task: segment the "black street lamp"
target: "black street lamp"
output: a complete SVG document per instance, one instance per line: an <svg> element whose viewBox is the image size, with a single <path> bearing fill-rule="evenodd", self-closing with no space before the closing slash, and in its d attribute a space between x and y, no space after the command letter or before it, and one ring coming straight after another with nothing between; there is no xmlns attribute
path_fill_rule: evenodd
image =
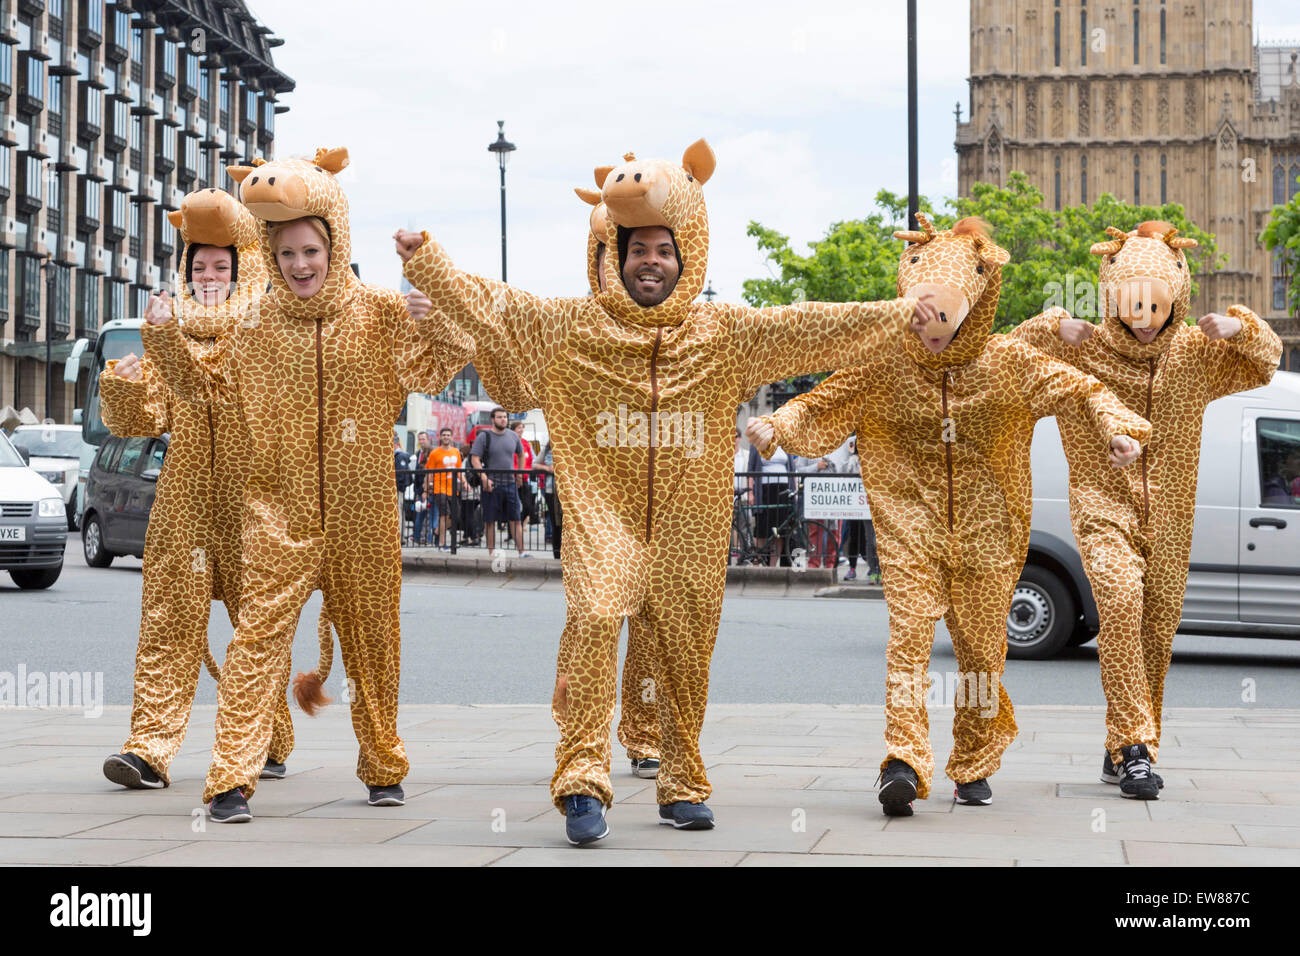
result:
<svg viewBox="0 0 1300 956"><path fill-rule="evenodd" d="M701 293L706 300L706 301L711 303L714 297L718 295L717 291L713 289L710 280L707 284L705 289Z"/></svg>
<svg viewBox="0 0 1300 956"><path fill-rule="evenodd" d="M48 251L41 259L40 269L44 280L46 300L45 317L45 421L54 421L51 413L52 397L52 326L54 318L53 295L53 275L49 268L52 261Z"/></svg>
<svg viewBox="0 0 1300 956"><path fill-rule="evenodd" d="M502 281L505 282L507 278L506 217L506 195L505 178L506 166L511 153L517 148L514 144L505 139L503 129L504 121L498 121L498 138L486 148L496 154L500 172L501 218L502 272Z"/></svg>
<svg viewBox="0 0 1300 956"><path fill-rule="evenodd" d="M917 229L916 214L919 208L918 181L917 50L917 11L916 0L907 0L907 87L908 109L908 229L913 230Z"/></svg>

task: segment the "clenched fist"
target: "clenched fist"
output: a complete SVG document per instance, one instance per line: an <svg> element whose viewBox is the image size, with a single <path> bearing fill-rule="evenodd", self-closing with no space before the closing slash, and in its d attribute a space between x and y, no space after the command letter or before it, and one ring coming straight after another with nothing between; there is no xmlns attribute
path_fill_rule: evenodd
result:
<svg viewBox="0 0 1300 956"><path fill-rule="evenodd" d="M140 358L133 351L114 364L112 370L113 375L132 381L140 381L142 377L142 367Z"/></svg>
<svg viewBox="0 0 1300 956"><path fill-rule="evenodd" d="M1210 313L1199 319L1197 324L1208 339L1214 340L1231 338L1243 327L1239 318L1215 313Z"/></svg>
<svg viewBox="0 0 1300 956"><path fill-rule="evenodd" d="M1070 318L1062 318L1059 324L1059 335L1062 341L1072 346L1078 347L1091 338L1095 331L1095 325L1085 320Z"/></svg>
<svg viewBox="0 0 1300 956"><path fill-rule="evenodd" d="M432 300L417 290L413 289L405 295L408 311L412 317L418 320L427 316L433 307Z"/></svg>
<svg viewBox="0 0 1300 956"><path fill-rule="evenodd" d="M397 253L403 262L407 262L423 243L424 239L422 233L399 229L394 234Z"/></svg>
<svg viewBox="0 0 1300 956"><path fill-rule="evenodd" d="M1123 468L1133 463L1141 455L1142 449L1140 443L1126 435L1116 435L1110 442L1109 460L1112 467Z"/></svg>
<svg viewBox="0 0 1300 956"><path fill-rule="evenodd" d="M757 418L749 420L746 429L746 436L749 441L760 453L764 452L774 439L774 427L771 423Z"/></svg>
<svg viewBox="0 0 1300 956"><path fill-rule="evenodd" d="M163 325L172 319L172 307L169 294L165 290L151 296L146 309L146 321L152 325Z"/></svg>

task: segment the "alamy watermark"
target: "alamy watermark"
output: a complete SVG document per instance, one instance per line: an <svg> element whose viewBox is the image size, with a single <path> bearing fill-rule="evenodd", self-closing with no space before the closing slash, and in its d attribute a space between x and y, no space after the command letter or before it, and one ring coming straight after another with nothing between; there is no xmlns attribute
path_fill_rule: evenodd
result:
<svg viewBox="0 0 1300 956"><path fill-rule="evenodd" d="M670 412L629 410L625 403L620 403L615 411L603 411L596 414L597 433L596 440L599 447L666 448L681 448L685 458L699 458L704 452L705 416L703 412L676 411Z"/></svg>
<svg viewBox="0 0 1300 956"><path fill-rule="evenodd" d="M0 671L0 708L62 708L81 709L86 718L97 718L103 714L104 700L103 684L104 678L103 672L62 672L28 671L25 664L19 662L16 671Z"/></svg>
<svg viewBox="0 0 1300 956"><path fill-rule="evenodd" d="M919 663L909 672L891 672L887 678L890 705L905 708L928 706L978 707L980 718L993 718L998 714L1000 691L1000 674L991 672L928 671Z"/></svg>

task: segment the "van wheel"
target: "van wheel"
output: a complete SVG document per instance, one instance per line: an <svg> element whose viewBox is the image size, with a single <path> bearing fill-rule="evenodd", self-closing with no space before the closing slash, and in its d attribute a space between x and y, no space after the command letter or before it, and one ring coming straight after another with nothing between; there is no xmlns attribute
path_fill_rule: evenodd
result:
<svg viewBox="0 0 1300 956"><path fill-rule="evenodd" d="M1008 658L1039 660L1053 657L1068 645L1075 631L1076 613L1073 596L1055 574L1037 565L1026 565L1016 586L1007 620Z"/></svg>
<svg viewBox="0 0 1300 956"><path fill-rule="evenodd" d="M9 572L12 579L19 588L27 590L48 588L54 584L60 576L62 569L62 564L56 567L36 569L14 569Z"/></svg>
<svg viewBox="0 0 1300 956"><path fill-rule="evenodd" d="M84 556L87 564L92 567L103 568L110 566L115 556L104 548L102 528L97 515L91 514L84 517L82 535Z"/></svg>

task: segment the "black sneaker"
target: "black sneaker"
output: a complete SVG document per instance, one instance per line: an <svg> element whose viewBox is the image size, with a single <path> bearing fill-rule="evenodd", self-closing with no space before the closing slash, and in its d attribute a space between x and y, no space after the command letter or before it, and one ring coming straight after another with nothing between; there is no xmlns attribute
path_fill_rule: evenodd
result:
<svg viewBox="0 0 1300 956"><path fill-rule="evenodd" d="M953 794L957 805L986 806L993 804L991 787L985 777L968 783L958 783Z"/></svg>
<svg viewBox="0 0 1300 956"><path fill-rule="evenodd" d="M237 823L250 822L252 818L247 802L241 788L215 795L210 805L209 812L212 821L220 823Z"/></svg>
<svg viewBox="0 0 1300 956"><path fill-rule="evenodd" d="M1109 752L1104 752L1103 765L1100 779L1104 783L1119 785L1123 776L1123 764L1113 764L1110 758ZM1158 789L1164 789L1164 783L1162 777L1152 769L1151 776L1156 782Z"/></svg>
<svg viewBox="0 0 1300 956"><path fill-rule="evenodd" d="M876 781L881 784L877 795L886 816L913 816L912 802L916 799L919 780L914 770L903 761L895 758L890 760Z"/></svg>
<svg viewBox="0 0 1300 956"><path fill-rule="evenodd" d="M1147 800L1158 799L1159 787L1152 774L1147 747L1143 744L1133 744L1123 749L1124 758L1120 783L1121 795L1126 798Z"/></svg>
<svg viewBox="0 0 1300 956"><path fill-rule="evenodd" d="M656 777L659 771L661 761L657 758L650 757L646 758L631 758L631 768L634 775L641 778L652 779Z"/></svg>
<svg viewBox="0 0 1300 956"><path fill-rule="evenodd" d="M586 795L570 795L565 797L566 839L573 846L583 846L604 838L608 835L609 829L605 819L606 809L601 801Z"/></svg>
<svg viewBox="0 0 1300 956"><path fill-rule="evenodd" d="M103 765L103 772L107 779L128 789L164 789L167 785L142 758L132 753L118 753L107 758Z"/></svg>
<svg viewBox="0 0 1300 956"><path fill-rule="evenodd" d="M672 826L677 829L692 830L712 829L715 825L713 813L704 803L694 803L687 801L678 801L665 805L659 805L660 824Z"/></svg>
<svg viewBox="0 0 1300 956"><path fill-rule="evenodd" d="M404 806L404 789L398 784L386 786L369 786L368 805L373 806Z"/></svg>
<svg viewBox="0 0 1300 956"><path fill-rule="evenodd" d="M281 762L276 762L268 760L259 775L260 779L281 779L285 778L287 772L285 763Z"/></svg>

